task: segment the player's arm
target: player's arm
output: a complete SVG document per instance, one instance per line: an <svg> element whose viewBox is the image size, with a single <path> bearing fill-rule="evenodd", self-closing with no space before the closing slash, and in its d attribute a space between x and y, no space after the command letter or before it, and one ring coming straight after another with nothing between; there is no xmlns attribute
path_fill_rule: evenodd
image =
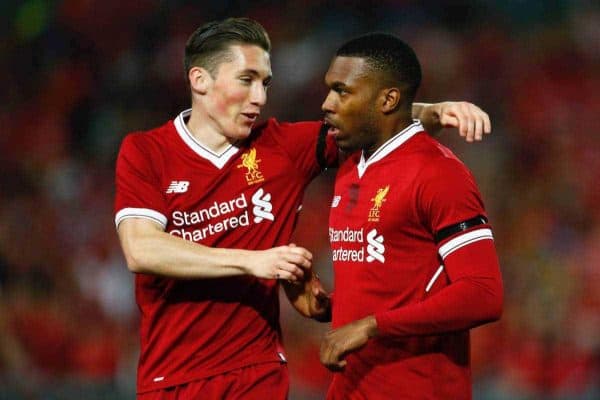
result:
<svg viewBox="0 0 600 400"><path fill-rule="evenodd" d="M503 295L502 281L496 251L489 226L483 225L459 233L439 248L443 258L443 267L450 281L449 285L441 289L423 301L393 310L382 312L375 315L378 334L388 337L401 337L417 335L426 335L465 330L499 319L502 313Z"/></svg>
<svg viewBox="0 0 600 400"><path fill-rule="evenodd" d="M331 297L324 289L317 275L311 270L306 270L303 279L296 282L290 282L283 280L282 284L291 305L301 314L306 317L315 319L320 322L327 322L331 321Z"/></svg>
<svg viewBox="0 0 600 400"><path fill-rule="evenodd" d="M446 101L432 104L426 103L413 103L412 116L421 120L427 132L433 135L437 134L445 127L453 127L458 129L460 136L464 137L467 142L479 141L482 140L484 134L489 134L491 131L491 123L488 114L474 104L468 102Z"/></svg>
<svg viewBox="0 0 600 400"><path fill-rule="evenodd" d="M279 278L294 281L302 279L305 269L310 269L312 256L306 249L294 246L282 246L262 251L235 249L212 248L179 238L166 233L160 225L148 219L131 217L124 219L118 224L118 234L128 267L133 273L145 273L184 279L228 277L247 274L268 279L275 279Z"/></svg>
<svg viewBox="0 0 600 400"><path fill-rule="evenodd" d="M473 176L458 160L447 157L440 157L431 161L420 173L418 187L415 193L415 205L419 218L428 226L438 250L440 261L443 267L427 278L423 295L424 300L393 309L380 312L375 315L378 334L388 337L401 337L417 335L432 335L468 329L498 319L502 313L503 295L502 280L491 228L487 223L483 204Z"/></svg>
<svg viewBox="0 0 600 400"><path fill-rule="evenodd" d="M484 239L462 247L444 260L444 266L451 280L450 284L423 301L369 316L331 331L327 333L321 344L320 354L321 362L332 371L343 369L346 363L344 356L361 348L372 338L379 336L391 338L400 338L418 335L433 335L469 329L499 319L502 311L502 283L496 254L492 240Z"/></svg>
<svg viewBox="0 0 600 400"><path fill-rule="evenodd" d="M466 330L500 318L503 301L502 281L491 229L483 217L483 204L472 177L458 161L445 157L429 164L426 171L420 174L419 179L422 183L415 196L421 220L428 221L438 247L438 253L443 262L442 270L449 283L445 286L441 286L440 272L430 277L424 287L423 300L393 309L383 311L346 325L328 333L321 344L321 362L332 370L343 368L345 355L363 346L373 337L401 338L418 335L433 335Z"/></svg>

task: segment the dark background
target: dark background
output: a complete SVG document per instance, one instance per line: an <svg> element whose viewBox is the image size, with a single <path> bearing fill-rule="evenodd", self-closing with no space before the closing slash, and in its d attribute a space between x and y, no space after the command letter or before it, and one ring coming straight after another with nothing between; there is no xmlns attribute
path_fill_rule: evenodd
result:
<svg viewBox="0 0 600 400"><path fill-rule="evenodd" d="M465 161L477 178L494 229L505 285L505 310L502 321L474 330L472 352L475 399L600 399L600 138L597 132L600 97L600 10L597 2L556 0L400 1L243 1L3 0L0 9L0 399L133 399L134 393L138 316L133 297L132 277L125 265L114 228L112 208L114 163L120 141L128 131L150 128L173 118L190 104L183 76L182 53L185 40L199 24L229 16L250 16L262 22L271 35L274 79L264 115L286 120L319 119L325 88L322 79L334 50L347 38L372 30L394 32L414 47L424 67L424 82L416 100L428 102L447 99L472 101L488 111L493 121L493 134L480 144L467 144L451 129L439 137ZM318 343L327 326L299 318L285 303L282 315L292 379L292 400L322 399L330 376L318 362ZM317 257L316 269L331 289L331 273L326 226L333 173L329 173L310 186L295 241L312 250Z"/></svg>

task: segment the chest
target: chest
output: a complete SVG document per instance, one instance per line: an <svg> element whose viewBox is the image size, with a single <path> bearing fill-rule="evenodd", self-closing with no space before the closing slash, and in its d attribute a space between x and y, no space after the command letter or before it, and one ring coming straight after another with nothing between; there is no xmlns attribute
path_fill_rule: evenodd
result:
<svg viewBox="0 0 600 400"><path fill-rule="evenodd" d="M391 232L406 224L413 224L418 222L417 208L418 187L415 181L415 172L411 170L404 170L394 169L392 164L384 164L380 166L372 166L360 177L356 168L351 168L341 171L336 181L332 203L330 222L332 226L347 225L351 227L368 229L375 228L380 232Z"/></svg>
<svg viewBox="0 0 600 400"><path fill-rule="evenodd" d="M254 146L249 148L239 149L226 160L209 160L195 155L183 154L171 159L164 160L159 173L159 184L162 189L166 207L171 210L180 209L195 209L212 207L213 213L227 213L241 207L254 197L260 197L256 193L262 190L263 194L270 191L281 192L285 189L288 183L296 181L297 177L288 159L282 153L263 147ZM215 161L220 161L223 165L215 165Z"/></svg>
<svg viewBox="0 0 600 400"><path fill-rule="evenodd" d="M265 237L271 237L274 242L285 228L289 215L294 216L300 202L303 188L302 177L291 167L291 163L285 155L273 150L256 146L240 150L222 165L218 167L204 159L183 154L164 163L159 177L164 199L165 214L167 218L167 232L185 239L210 245L223 244L234 246L259 246L254 242Z"/></svg>

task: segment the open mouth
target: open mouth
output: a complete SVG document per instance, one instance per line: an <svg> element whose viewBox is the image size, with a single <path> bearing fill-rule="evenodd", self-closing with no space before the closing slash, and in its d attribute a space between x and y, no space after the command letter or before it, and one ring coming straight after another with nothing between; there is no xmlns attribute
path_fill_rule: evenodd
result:
<svg viewBox="0 0 600 400"><path fill-rule="evenodd" d="M256 121L259 115L258 113L241 113L241 114L244 118L246 122L253 123Z"/></svg>
<svg viewBox="0 0 600 400"><path fill-rule="evenodd" d="M336 136L340 134L340 129L335 126L330 120L326 118L324 122L328 127L328 134L331 135Z"/></svg>

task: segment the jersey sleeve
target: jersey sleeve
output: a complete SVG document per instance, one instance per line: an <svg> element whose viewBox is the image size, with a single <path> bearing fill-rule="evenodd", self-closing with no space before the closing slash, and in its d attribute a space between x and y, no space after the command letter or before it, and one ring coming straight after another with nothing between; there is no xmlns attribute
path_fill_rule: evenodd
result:
<svg viewBox="0 0 600 400"><path fill-rule="evenodd" d="M429 166L420 178L421 184L417 199L422 221L431 231L432 237L437 239L437 247L441 264L439 271L428 284L426 290L437 287L429 293L424 293L422 301L375 314L381 336L397 337L438 334L468 329L499 318L502 310L503 292L500 270L491 228L486 219L482 201L472 176L459 160L446 158ZM448 284L435 286L435 281L443 271Z"/></svg>
<svg viewBox="0 0 600 400"><path fill-rule="evenodd" d="M122 143L116 163L116 189L114 210L115 214L115 222L117 229L120 222L127 218L136 217L150 220L165 228L167 223L165 200L161 190L160 181L151 161L150 150L141 139L143 134L137 133L126 136Z"/></svg>
<svg viewBox="0 0 600 400"><path fill-rule="evenodd" d="M275 139L288 155L299 170L312 177L316 175L327 168L338 166L338 155L339 151L333 137L327 134L327 127L321 122L314 121L310 122L300 122L292 123L284 122L280 123L274 120L270 120L276 130Z"/></svg>

